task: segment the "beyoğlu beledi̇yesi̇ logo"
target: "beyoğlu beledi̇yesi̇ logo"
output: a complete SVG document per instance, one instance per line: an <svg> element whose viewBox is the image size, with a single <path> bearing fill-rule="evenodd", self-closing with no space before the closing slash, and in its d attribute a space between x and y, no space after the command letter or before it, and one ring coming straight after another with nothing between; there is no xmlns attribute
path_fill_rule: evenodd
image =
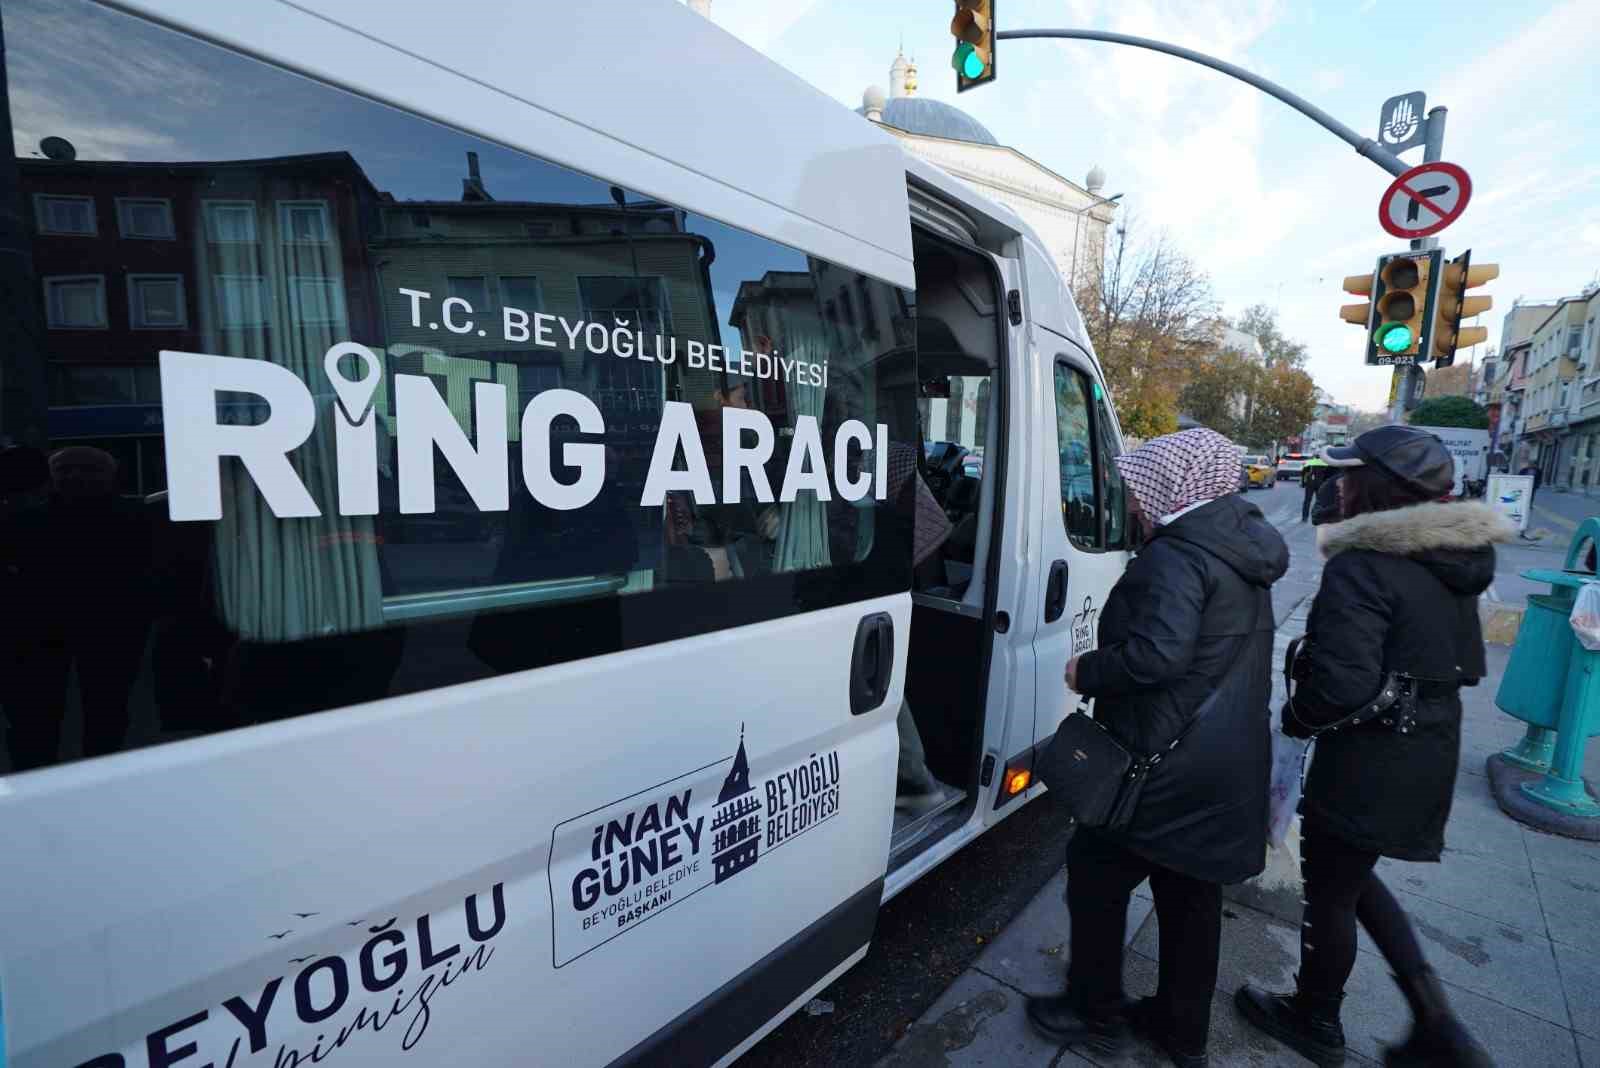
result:
<svg viewBox="0 0 1600 1068"><path fill-rule="evenodd" d="M549 877L553 908L553 964L559 968L704 890L724 884L757 865L762 856L834 816L840 810L839 759L837 750L814 754L804 761L753 783L742 729L736 754L558 825L553 833Z"/></svg>

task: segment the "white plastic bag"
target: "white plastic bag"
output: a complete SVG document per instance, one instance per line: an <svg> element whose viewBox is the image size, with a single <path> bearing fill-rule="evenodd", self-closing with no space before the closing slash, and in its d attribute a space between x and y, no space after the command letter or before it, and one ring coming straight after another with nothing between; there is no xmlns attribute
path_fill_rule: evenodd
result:
<svg viewBox="0 0 1600 1068"><path fill-rule="evenodd" d="M1282 849L1297 812L1301 796L1303 774L1310 741L1293 738L1275 731L1272 735L1273 748L1272 769L1268 798L1269 808L1268 841L1275 848Z"/></svg>
<svg viewBox="0 0 1600 1068"><path fill-rule="evenodd" d="M1574 606L1569 616L1569 624L1584 648L1591 651L1600 651L1600 583L1588 582L1581 587L1576 598Z"/></svg>

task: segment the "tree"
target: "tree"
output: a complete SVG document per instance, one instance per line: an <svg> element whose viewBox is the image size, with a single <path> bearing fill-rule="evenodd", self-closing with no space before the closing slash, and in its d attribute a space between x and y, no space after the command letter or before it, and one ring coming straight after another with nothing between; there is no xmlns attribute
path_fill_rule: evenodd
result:
<svg viewBox="0 0 1600 1068"><path fill-rule="evenodd" d="M1388 410L1374 412L1358 411L1352 414L1348 433L1351 439L1368 430L1387 425L1391 422Z"/></svg>
<svg viewBox="0 0 1600 1068"><path fill-rule="evenodd" d="M1246 309L1235 325L1241 332L1255 338L1262 347L1265 365L1269 370L1281 364L1296 368L1303 368L1306 360L1306 348L1304 344L1290 339L1283 334L1278 325L1276 311L1263 304L1256 304Z"/></svg>
<svg viewBox="0 0 1600 1068"><path fill-rule="evenodd" d="M1244 399L1258 392L1260 378L1266 373L1261 366L1248 356L1233 349L1223 349L1210 359L1198 363L1180 394L1180 402L1184 411L1197 421L1230 437L1241 437L1244 429Z"/></svg>
<svg viewBox="0 0 1600 1068"><path fill-rule="evenodd" d="M1315 419L1317 401L1315 383L1305 371L1285 363L1280 363L1262 372L1253 420L1248 430L1248 439L1253 443L1265 444L1298 435Z"/></svg>
<svg viewBox="0 0 1600 1068"><path fill-rule="evenodd" d="M1489 425L1489 415L1486 409L1466 397L1448 396L1425 400L1408 414L1407 422L1413 425L1456 428L1487 429Z"/></svg>
<svg viewBox="0 0 1600 1068"><path fill-rule="evenodd" d="M1087 330L1106 376L1125 433L1145 439L1176 430L1179 392L1199 359L1215 342L1217 307L1207 276L1163 234L1146 243L1134 239L1134 220L1129 216L1117 229L1098 276L1091 279L1077 296Z"/></svg>

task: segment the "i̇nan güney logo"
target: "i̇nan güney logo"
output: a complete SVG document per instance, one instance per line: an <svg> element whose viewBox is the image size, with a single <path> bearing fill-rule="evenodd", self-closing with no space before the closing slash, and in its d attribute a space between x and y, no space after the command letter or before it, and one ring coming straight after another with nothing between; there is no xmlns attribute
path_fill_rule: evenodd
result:
<svg viewBox="0 0 1600 1068"><path fill-rule="evenodd" d="M548 875L553 907L553 965L559 968L633 929L651 917L705 890L728 882L756 865L762 857L838 814L840 808L840 761L837 749L810 755L806 760L753 782L742 726L736 754L559 824L553 831Z"/></svg>

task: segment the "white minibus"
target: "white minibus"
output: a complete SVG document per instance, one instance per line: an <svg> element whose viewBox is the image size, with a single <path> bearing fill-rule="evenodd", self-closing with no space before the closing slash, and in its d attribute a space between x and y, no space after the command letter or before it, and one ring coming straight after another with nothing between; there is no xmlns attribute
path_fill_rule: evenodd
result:
<svg viewBox="0 0 1600 1068"><path fill-rule="evenodd" d="M363 0L0 0L8 153L0 217L0 1063L9 1068L728 1064L867 952L880 905L1038 794L1032 757L1070 708L1062 669L1095 642L1098 613L1129 552L1118 423L1076 308L1042 241L1017 218L673 0L572 4L458 1L445 7Z"/></svg>

